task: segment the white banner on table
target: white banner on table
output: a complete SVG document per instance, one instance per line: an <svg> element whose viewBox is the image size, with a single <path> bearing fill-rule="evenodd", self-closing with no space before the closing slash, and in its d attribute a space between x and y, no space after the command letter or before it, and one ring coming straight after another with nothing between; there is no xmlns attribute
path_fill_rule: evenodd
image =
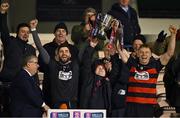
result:
<svg viewBox="0 0 180 118"><path fill-rule="evenodd" d="M49 109L48 112L48 118L106 118L106 110L100 110L98 109L99 110L92 109L94 110L90 109L92 110L86 109Z"/></svg>

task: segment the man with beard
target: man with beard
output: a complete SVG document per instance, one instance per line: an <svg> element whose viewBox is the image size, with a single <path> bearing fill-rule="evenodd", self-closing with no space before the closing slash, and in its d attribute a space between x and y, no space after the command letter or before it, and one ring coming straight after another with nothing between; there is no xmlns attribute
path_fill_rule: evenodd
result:
<svg viewBox="0 0 180 118"><path fill-rule="evenodd" d="M18 72L19 72L21 68L22 62L24 58L25 57L29 55L36 55L34 47L28 44L27 44L29 36L30 31L29 26L28 24L24 23L19 24L17 28L17 35L16 37L10 36L9 31L7 25L7 12L9 8L9 4L6 2L2 3L1 4L1 12L0 16L1 22L0 20L1 36L1 40L3 44L4 50L4 64L1 72L0 73L0 81L2 81L4 86L7 86L5 87L4 87L5 95L2 96L5 97L5 101L4 110L8 109L8 104L7 104L9 99L8 98L9 95L8 90L9 92L8 88L10 87L10 83L17 73Z"/></svg>
<svg viewBox="0 0 180 118"><path fill-rule="evenodd" d="M51 82L51 86L52 104L52 108L76 108L77 106L77 100L78 88L79 70L79 66L77 61L76 58L72 58L69 46L70 45L66 44L59 45L55 53L55 58L51 58L46 50L43 48L38 35L36 29L38 22L37 20L32 20L30 23L30 25L34 41L40 53L41 58L43 59L44 63L48 65L50 82Z"/></svg>
<svg viewBox="0 0 180 118"><path fill-rule="evenodd" d="M61 22L57 24L54 29L54 36L55 36L53 40L53 41L48 43L43 46L46 50L48 53L50 57L50 58L54 59L55 55L55 51L58 47L60 45L65 44L69 45L70 51L72 55L72 58L77 58L78 53L78 49L73 45L69 44L67 40L68 30L66 24L62 22ZM44 98L47 105L51 106L51 91L50 78L48 77L49 75L48 76L49 71L47 66L43 61L40 55L39 57L40 71L44 73L43 86L43 92L44 96L47 96Z"/></svg>
<svg viewBox="0 0 180 118"><path fill-rule="evenodd" d="M173 55L174 53L176 41L175 42L177 30L175 27L171 26L170 25L169 30L171 34L171 39L169 43L167 51L159 57L158 61L152 57L152 53L150 48L145 44L140 46L138 50L138 58L129 57L129 58L124 54L120 47L118 47L118 51L121 58L124 63L126 63L130 71L130 74L128 86L128 91L126 101L127 103L126 116L131 117L152 117L156 114L154 114L155 109L154 109L157 104L156 90L156 86L158 75L160 71L163 67L165 64L166 66L168 62ZM141 110L145 109L143 112Z"/></svg>

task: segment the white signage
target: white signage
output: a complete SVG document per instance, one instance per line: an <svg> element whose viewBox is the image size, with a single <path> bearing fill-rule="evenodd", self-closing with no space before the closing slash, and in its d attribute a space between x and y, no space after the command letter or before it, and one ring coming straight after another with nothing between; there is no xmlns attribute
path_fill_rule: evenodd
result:
<svg viewBox="0 0 180 118"><path fill-rule="evenodd" d="M90 109L92 110L86 109L49 109L48 112L48 118L106 118L106 110L98 110L92 109L94 110Z"/></svg>

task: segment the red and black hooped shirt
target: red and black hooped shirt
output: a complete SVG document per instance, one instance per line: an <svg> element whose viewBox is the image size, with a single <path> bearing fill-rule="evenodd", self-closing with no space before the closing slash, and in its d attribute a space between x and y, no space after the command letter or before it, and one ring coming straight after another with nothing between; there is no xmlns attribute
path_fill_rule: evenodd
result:
<svg viewBox="0 0 180 118"><path fill-rule="evenodd" d="M145 65L140 64L138 63L139 61L140 60L136 59L130 57L127 63L128 66L130 70L130 74L128 86L128 92L126 100L128 102L134 103L147 104L157 104L156 93L156 86L158 75L160 71L163 67L163 66L160 61L160 59L156 60L152 57L150 60L149 64Z"/></svg>

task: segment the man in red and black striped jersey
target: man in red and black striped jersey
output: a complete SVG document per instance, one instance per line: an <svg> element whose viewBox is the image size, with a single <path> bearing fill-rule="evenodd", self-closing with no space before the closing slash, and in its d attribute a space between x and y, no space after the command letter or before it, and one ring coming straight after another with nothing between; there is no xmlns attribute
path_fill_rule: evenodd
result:
<svg viewBox="0 0 180 118"><path fill-rule="evenodd" d="M171 57L173 56L175 48L175 38L177 30L174 26L169 26L169 30L171 34L171 39L168 45L168 48L166 53L162 54L158 60L157 60L152 57L152 53L150 48L148 45L144 44L139 48L137 58L128 57L123 53L123 49L119 48L118 46L118 51L121 58L123 62L127 65L130 70L130 74L128 86L128 92L126 100L127 104L126 116L131 117L153 117L154 115L154 106L157 105L156 90L156 86L158 75L163 66L167 64Z"/></svg>

